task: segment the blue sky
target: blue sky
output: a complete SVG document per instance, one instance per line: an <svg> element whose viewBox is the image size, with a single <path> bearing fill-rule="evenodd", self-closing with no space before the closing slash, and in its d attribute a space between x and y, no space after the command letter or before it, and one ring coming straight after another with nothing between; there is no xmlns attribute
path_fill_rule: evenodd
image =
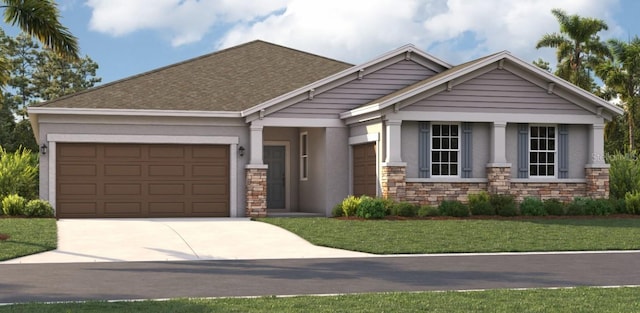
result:
<svg viewBox="0 0 640 313"><path fill-rule="evenodd" d="M260 39L356 64L364 62L407 43L411 43L441 59L454 64L506 49L528 62L541 57L554 64L554 51L550 49L535 50L535 42L545 33L557 31L558 25L549 10L560 7L571 14L600 18L608 22L609 28L601 37L626 39L630 36L640 35L640 21L636 18L640 8L640 1L634 0L377 0L366 1L324 0L272 0L266 1L219 0L57 0L63 22L78 37L82 53L88 55L100 65L98 75L106 83L255 39Z"/></svg>

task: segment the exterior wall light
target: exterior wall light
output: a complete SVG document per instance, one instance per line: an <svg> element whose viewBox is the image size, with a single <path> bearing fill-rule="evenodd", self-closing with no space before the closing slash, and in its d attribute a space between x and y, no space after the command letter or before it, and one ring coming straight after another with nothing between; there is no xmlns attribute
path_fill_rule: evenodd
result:
<svg viewBox="0 0 640 313"><path fill-rule="evenodd" d="M48 150L48 149L47 145L43 143L40 148L40 150L42 154L42 155L46 155Z"/></svg>
<svg viewBox="0 0 640 313"><path fill-rule="evenodd" d="M240 157L243 157L244 156L245 148L242 146L241 145L238 149L238 150Z"/></svg>

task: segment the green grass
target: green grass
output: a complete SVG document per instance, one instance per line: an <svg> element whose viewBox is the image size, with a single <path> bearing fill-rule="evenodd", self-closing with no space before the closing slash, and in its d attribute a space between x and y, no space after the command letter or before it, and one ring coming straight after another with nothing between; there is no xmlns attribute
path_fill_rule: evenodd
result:
<svg viewBox="0 0 640 313"><path fill-rule="evenodd" d="M181 299L158 302L152 301L107 303L103 302L48 304L30 304L6 306L0 306L0 312L156 312L160 313L165 312L497 312L585 312L640 312L639 288L617 288L613 289L591 288L577 288L573 289L496 290L464 292L379 293L337 296L307 296L278 298L268 297L251 299L243 298L211 299Z"/></svg>
<svg viewBox="0 0 640 313"><path fill-rule="evenodd" d="M474 220L470 219L454 220L345 220L326 218L264 218L258 220L279 226L295 233L316 245L380 254L454 253L469 252L513 252L546 251L615 250L623 250L640 249L640 218L561 219L493 220Z"/></svg>
<svg viewBox="0 0 640 313"><path fill-rule="evenodd" d="M22 256L33 254L55 249L57 246L57 229L55 219L49 218L0 218L0 234L6 234L10 236L9 240L0 241L0 261L16 258Z"/></svg>

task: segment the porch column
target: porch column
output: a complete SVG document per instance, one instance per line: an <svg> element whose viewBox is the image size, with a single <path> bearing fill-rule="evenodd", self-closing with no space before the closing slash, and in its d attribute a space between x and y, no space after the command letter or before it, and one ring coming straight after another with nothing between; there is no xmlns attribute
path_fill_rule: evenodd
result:
<svg viewBox="0 0 640 313"><path fill-rule="evenodd" d="M262 217L266 216L267 210L267 166L263 162L263 125L250 125L250 161L246 168L246 210L245 212L247 217Z"/></svg>
<svg viewBox="0 0 640 313"><path fill-rule="evenodd" d="M507 162L506 155L506 122L494 122L491 132L491 141L490 160L486 167L487 183L487 188L489 193L502 194L508 194L510 190L511 164Z"/></svg>
<svg viewBox="0 0 640 313"><path fill-rule="evenodd" d="M385 163L382 164L380 181L382 197L399 201L404 201L406 197L406 163L402 162L401 151L402 146L401 139L401 120L385 120L385 128L386 135L385 139L386 155Z"/></svg>
<svg viewBox="0 0 640 313"><path fill-rule="evenodd" d="M591 161L591 163L585 166L585 176L587 183L587 196L594 198L609 198L609 165L605 163L604 154L604 124L593 124L589 132L589 150Z"/></svg>

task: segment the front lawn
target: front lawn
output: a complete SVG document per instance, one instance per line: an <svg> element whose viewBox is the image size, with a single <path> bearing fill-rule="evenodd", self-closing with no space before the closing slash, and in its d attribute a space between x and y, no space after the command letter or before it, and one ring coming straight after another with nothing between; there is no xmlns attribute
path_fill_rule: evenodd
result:
<svg viewBox="0 0 640 313"><path fill-rule="evenodd" d="M0 234L4 234L10 237L5 240L0 240L0 261L56 249L57 245L57 233L56 220L52 218L0 218Z"/></svg>
<svg viewBox="0 0 640 313"><path fill-rule="evenodd" d="M257 220L279 226L297 234L316 245L380 254L456 253L471 252L516 252L549 251L612 250L629 250L640 249L640 218L554 219L477 220L473 219L443 220L345 220L330 218L262 218Z"/></svg>
<svg viewBox="0 0 640 313"><path fill-rule="evenodd" d="M160 313L165 312L497 312L586 312L640 312L640 304L638 297L640 288L617 288L613 289L593 288L577 288L573 289L498 290L463 292L380 293L334 296L267 297L251 299L245 298L210 299L179 299L167 301L123 302L108 303L104 302L46 304L26 304L6 306L0 306L0 312L156 312Z"/></svg>

